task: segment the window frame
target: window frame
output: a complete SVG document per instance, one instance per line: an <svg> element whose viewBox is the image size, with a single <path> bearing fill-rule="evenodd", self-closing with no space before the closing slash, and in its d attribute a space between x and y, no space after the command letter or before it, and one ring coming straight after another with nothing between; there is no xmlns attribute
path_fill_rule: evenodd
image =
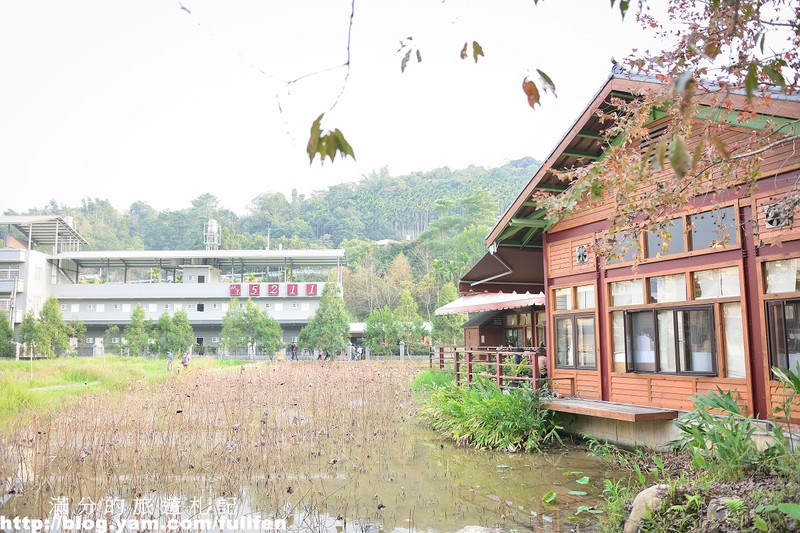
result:
<svg viewBox="0 0 800 533"><path fill-rule="evenodd" d="M554 331L553 344L553 352L554 356L553 361L556 368L560 369L597 371L598 365L597 319L594 312L573 312L569 313L562 313L552 316L554 321L553 326ZM578 319L587 319L591 319L593 325L594 349L595 353L593 366L580 365L577 348L578 330ZM555 321L565 319L570 320L573 346L572 358L574 363L570 365L559 364L556 351L557 347L557 331L555 331Z"/></svg>
<svg viewBox="0 0 800 533"><path fill-rule="evenodd" d="M767 334L767 353L770 366L770 379L775 380L777 379L772 371L773 366L783 370L789 369L794 370L791 366L790 361L789 341L786 324L786 304L800 304L800 297L795 296L791 298L770 299L765 301L765 318ZM785 350L785 355L786 365L784 366L777 360L777 356L773 351L773 342L775 339L774 323L771 319L771 308L779 306L781 311L780 315L783 334L782 339Z"/></svg>
<svg viewBox="0 0 800 533"><path fill-rule="evenodd" d="M623 310L623 321L625 345L625 355L626 373L658 375L674 375L719 377L717 338L714 326L716 322L715 305L711 304L691 305L663 306ZM678 313L682 311L688 312L706 310L710 315L709 339L711 358L711 371L697 371L685 370L681 361L681 341L683 345L684 353L691 353L687 348L691 348L691 335L688 322L684 323L682 335L679 329ZM653 333L654 371L636 369L633 357L633 346L635 339L632 324L633 314L650 313L654 324ZM675 334L674 346L675 354L675 371L665 371L660 369L661 359L658 326L658 312L670 311L672 315L673 330Z"/></svg>

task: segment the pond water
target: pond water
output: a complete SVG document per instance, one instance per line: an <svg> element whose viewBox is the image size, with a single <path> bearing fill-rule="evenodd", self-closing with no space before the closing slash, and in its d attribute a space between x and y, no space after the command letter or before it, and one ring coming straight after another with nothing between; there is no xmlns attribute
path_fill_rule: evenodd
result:
<svg viewBox="0 0 800 533"><path fill-rule="evenodd" d="M0 517L33 517L53 519L60 511L69 519L114 521L128 518L127 528L184 523L187 529L215 530L220 518L227 518L236 529L257 529L269 520L292 531L455 531L478 527L517 530L555 531L588 529L597 518L586 510L599 503L607 467L580 447L564 446L545 454L494 452L458 447L431 431L413 415L414 403L406 387L419 366L400 365L380 367L358 363L284 363L231 375L184 377L160 391L132 387L123 403L99 394L63 408L51 417L19 428L3 440L1 479L19 479L25 490L0 504ZM542 497L552 490L556 498L546 504Z"/></svg>

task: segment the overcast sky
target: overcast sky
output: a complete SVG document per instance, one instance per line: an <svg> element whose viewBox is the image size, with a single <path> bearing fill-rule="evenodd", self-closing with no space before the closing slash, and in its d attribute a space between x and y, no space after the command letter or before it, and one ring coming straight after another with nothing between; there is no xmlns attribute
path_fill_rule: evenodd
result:
<svg viewBox="0 0 800 533"><path fill-rule="evenodd" d="M224 206L242 215L253 196L269 191L310 193L340 182L354 181L386 166L395 175L441 167L494 166L526 156L544 159L609 75L612 56L620 59L648 42L631 14L624 23L606 0L514 0L472 1L446 0L356 0L349 75L342 93L346 68L332 68L345 62L350 0L217 1L183 0L92 1L24 0L0 5L0 178L3 182L0 211L45 206L51 199L76 207L85 196L107 199L120 210L141 199L158 209L182 209L203 192L215 194ZM355 149L356 160L310 164L305 149L312 120L325 111L324 129L340 128ZM532 111L521 88L522 79L539 68L556 83L558 97L544 96L541 108ZM399 41L411 35L424 61L412 61L401 75ZM480 41L486 54L477 63L457 57L464 41Z"/></svg>

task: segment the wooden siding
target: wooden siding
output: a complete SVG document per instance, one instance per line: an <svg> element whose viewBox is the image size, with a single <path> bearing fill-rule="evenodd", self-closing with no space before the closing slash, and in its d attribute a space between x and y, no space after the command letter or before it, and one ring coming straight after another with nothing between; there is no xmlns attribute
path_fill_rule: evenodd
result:
<svg viewBox="0 0 800 533"><path fill-rule="evenodd" d="M717 386L724 391L730 391L738 395L739 403L748 413L752 412L747 384L745 380L735 380L711 377L673 376L613 373L611 377L611 396L610 401L638 405L653 406L671 409L688 410L693 409L693 404L690 398L695 395L717 390Z"/></svg>
<svg viewBox="0 0 800 533"><path fill-rule="evenodd" d="M547 259L548 271L547 275L551 278L573 274L587 272L593 272L595 269L595 253L590 249L593 239L593 235L583 237L576 239L567 240L551 244L547 249ZM588 260L582 264L577 262L576 257L576 248L581 245L586 245L588 253Z"/></svg>
<svg viewBox="0 0 800 533"><path fill-rule="evenodd" d="M778 382L772 381L770 389L770 407L777 418L783 418L783 413L782 408L784 400L786 399L788 395L784 387ZM791 410L792 419L796 421L796 420L800 419L800 405L797 404L797 398L796 398ZM781 410L777 412L776 410Z"/></svg>
<svg viewBox="0 0 800 533"><path fill-rule="evenodd" d="M580 370L556 369L553 374L554 378L554 387L562 396L569 396L571 393L570 380L560 378L571 378L574 383L576 397L586 399L601 399L600 384L600 376L598 371Z"/></svg>

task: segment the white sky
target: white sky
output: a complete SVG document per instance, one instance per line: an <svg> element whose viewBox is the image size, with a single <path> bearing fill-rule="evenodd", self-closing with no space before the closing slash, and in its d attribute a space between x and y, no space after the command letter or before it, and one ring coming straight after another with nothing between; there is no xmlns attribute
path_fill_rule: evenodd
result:
<svg viewBox="0 0 800 533"><path fill-rule="evenodd" d="M624 24L606 0L518 0L356 0L350 75L337 107L328 111L342 88L345 68L310 76L288 87L285 82L344 63L350 0L231 0L221 1L181 0L191 13L182 10L177 0L24 0L0 4L0 211L44 206L52 199L76 207L84 197L106 198L120 210L141 199L160 210L186 208L198 195L209 192L220 198L222 205L242 215L255 195L269 191L310 193L344 181L354 181L385 166L395 175L440 167L493 166L526 156L544 159L610 74L612 56L622 60L635 46L647 43L631 12ZM340 128L354 148L357 159L310 164L305 151L310 123L324 111L323 129ZM539 67L555 81L559 97L543 96L543 106L532 111L521 88L522 79ZM399 40L412 35L422 52L423 63L410 62L404 75L400 71ZM457 57L466 40L482 43L486 56L477 63Z"/></svg>

